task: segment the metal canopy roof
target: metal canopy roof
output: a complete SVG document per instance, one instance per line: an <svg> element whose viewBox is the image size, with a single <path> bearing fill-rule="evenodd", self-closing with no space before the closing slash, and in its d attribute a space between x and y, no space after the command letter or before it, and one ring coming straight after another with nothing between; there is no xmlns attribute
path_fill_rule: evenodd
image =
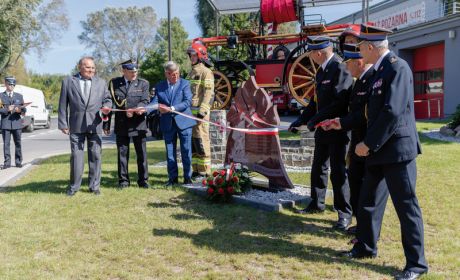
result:
<svg viewBox="0 0 460 280"><path fill-rule="evenodd" d="M260 0L208 0L209 4L213 7L214 10L220 14L235 14L240 13L255 12L259 11L260 7Z"/></svg>
<svg viewBox="0 0 460 280"><path fill-rule="evenodd" d="M255 12L259 11L260 7L260 0L207 0L216 12L220 14L235 14L240 13ZM302 7L315 7L333 5L338 5L352 3L362 2L362 0L299 0ZM370 3L373 0L369 0Z"/></svg>

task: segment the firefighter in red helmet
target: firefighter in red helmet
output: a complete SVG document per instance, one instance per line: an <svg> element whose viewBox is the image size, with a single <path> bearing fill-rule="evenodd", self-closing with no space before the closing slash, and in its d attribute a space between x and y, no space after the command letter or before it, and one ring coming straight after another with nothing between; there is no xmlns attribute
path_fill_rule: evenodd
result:
<svg viewBox="0 0 460 280"><path fill-rule="evenodd" d="M210 119L210 112L214 98L214 76L212 71L204 65L212 65L209 61L206 47L199 43L193 43L187 50L192 66L192 69L187 78L190 81L192 93L192 111L196 117L206 120ZM193 128L192 137L192 169L193 167L192 179L199 179L211 175L211 157L209 131L209 124L204 122L200 122Z"/></svg>

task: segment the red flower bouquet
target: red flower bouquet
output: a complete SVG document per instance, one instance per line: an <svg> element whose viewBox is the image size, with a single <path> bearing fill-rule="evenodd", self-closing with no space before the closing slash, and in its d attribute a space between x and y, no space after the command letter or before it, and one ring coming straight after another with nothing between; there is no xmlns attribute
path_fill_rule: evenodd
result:
<svg viewBox="0 0 460 280"><path fill-rule="evenodd" d="M207 194L209 199L215 201L227 201L231 198L233 194L241 193L251 187L252 183L250 177L250 173L247 167L237 163L226 168L219 170L214 171L212 175L202 181L203 186L207 187Z"/></svg>

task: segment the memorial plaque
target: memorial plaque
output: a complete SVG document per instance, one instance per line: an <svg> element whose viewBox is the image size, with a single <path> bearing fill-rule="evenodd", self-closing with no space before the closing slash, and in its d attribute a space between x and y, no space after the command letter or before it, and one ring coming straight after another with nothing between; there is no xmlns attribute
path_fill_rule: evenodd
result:
<svg viewBox="0 0 460 280"><path fill-rule="evenodd" d="M247 165L250 170L261 174L267 177L269 181L269 188L277 189L294 188L286 172L281 156L281 149L278 133L254 134L249 134L231 129L227 140L225 164L238 163ZM237 92L227 116L227 124L232 127L253 129L268 128L274 128L280 124L280 120L276 108L272 103L269 96L265 90L257 86L254 77L251 77Z"/></svg>

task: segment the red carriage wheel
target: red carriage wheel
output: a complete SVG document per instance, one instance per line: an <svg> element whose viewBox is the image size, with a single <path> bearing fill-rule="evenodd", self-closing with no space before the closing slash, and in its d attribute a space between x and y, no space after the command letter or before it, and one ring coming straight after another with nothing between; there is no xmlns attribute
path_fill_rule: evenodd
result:
<svg viewBox="0 0 460 280"><path fill-rule="evenodd" d="M218 110L223 109L230 103L232 95L232 88L231 84L229 80L222 72L215 70L213 70L214 78L214 90L215 94L212 109L214 109Z"/></svg>
<svg viewBox="0 0 460 280"><path fill-rule="evenodd" d="M307 52L296 58L291 67L288 76L288 84L290 92L295 99L300 103L306 107L314 95L316 87L315 78L317 66L309 56L309 53Z"/></svg>

